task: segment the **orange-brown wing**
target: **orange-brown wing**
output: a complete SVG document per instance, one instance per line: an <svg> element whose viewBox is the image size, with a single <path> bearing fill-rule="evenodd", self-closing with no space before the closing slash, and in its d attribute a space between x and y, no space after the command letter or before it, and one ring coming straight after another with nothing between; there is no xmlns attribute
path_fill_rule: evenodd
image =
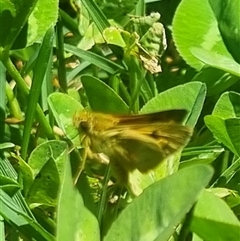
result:
<svg viewBox="0 0 240 241"><path fill-rule="evenodd" d="M116 116L119 120L117 124L118 126L135 125L141 125L153 123L158 123L162 122L167 123L182 123L187 115L187 110L181 109L177 109L173 110L169 110L153 113L148 114L132 115L128 115Z"/></svg>
<svg viewBox="0 0 240 241"><path fill-rule="evenodd" d="M110 139L110 146L105 154L109 156L110 161L116 162L120 165L126 170L130 171L134 169L137 169L142 172L146 172L154 168L162 161L168 156L172 154L178 150L184 147L188 142L193 131L188 127L179 124L161 123L154 126L138 125L138 130L128 129L124 128L123 130L118 129L115 133L105 133Z"/></svg>

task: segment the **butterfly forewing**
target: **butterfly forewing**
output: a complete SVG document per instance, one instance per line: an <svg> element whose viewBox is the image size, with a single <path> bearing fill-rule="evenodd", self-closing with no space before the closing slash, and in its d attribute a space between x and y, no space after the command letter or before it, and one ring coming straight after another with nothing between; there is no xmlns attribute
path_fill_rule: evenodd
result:
<svg viewBox="0 0 240 241"><path fill-rule="evenodd" d="M184 120L187 114L187 111L185 110L180 109L178 110L170 110L159 112L147 114L134 115L130 115L126 116L125 115L119 116L119 120L118 125L145 125L143 124L149 125L155 123L160 123L162 122L167 123L171 122L176 123L182 123Z"/></svg>
<svg viewBox="0 0 240 241"><path fill-rule="evenodd" d="M127 130L119 131L114 137L115 141L110 144L108 151L109 153L107 154L111 160L120 159L116 157L116 153L120 156L121 160L119 164L120 165L124 166L125 169L137 169L142 172L146 172L154 168L163 160L169 155L184 147L187 143L191 135L191 129L185 126L177 124L162 124L157 127L153 128L148 128L148 131L146 128L135 130ZM119 147L121 147L121 151L119 151Z"/></svg>

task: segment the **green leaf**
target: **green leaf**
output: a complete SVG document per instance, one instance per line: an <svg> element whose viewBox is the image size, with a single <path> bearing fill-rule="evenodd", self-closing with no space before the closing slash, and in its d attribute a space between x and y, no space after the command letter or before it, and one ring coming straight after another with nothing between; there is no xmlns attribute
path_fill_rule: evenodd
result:
<svg viewBox="0 0 240 241"><path fill-rule="evenodd" d="M9 195L12 196L18 191L19 191L21 187L20 186L18 183L11 178L4 176L0 175L0 188Z"/></svg>
<svg viewBox="0 0 240 241"><path fill-rule="evenodd" d="M0 143L0 150L11 148L15 147L15 144L14 144L10 142L6 142L4 143Z"/></svg>
<svg viewBox="0 0 240 241"><path fill-rule="evenodd" d="M240 204L240 197L237 192L237 191L226 188L223 188L220 187L216 188L212 188L210 189L211 193L215 194L217 197L221 198L227 203L230 208L234 207ZM233 175L233 180L235 179ZM240 175L239 174L239 173L234 173L237 174ZM237 180L237 175L236 176L235 176ZM228 186L229 188L229 183Z"/></svg>
<svg viewBox="0 0 240 241"><path fill-rule="evenodd" d="M16 6L10 1L5 1L1 0L0 5L1 6L0 11L0 22L3 23L5 20L7 24L1 24L2 25L1 28L0 42L0 46L4 46L5 42L8 37L10 32L12 31L11 27L13 23L17 13L16 10ZM32 4L31 2L30 4Z"/></svg>
<svg viewBox="0 0 240 241"><path fill-rule="evenodd" d="M240 40L240 32L239 7L240 5L239 0L227 0L223 1L219 0L218 1L214 0L209 0L218 22L218 26L224 42L229 51L237 63L238 62L240 65L240 56L239 52Z"/></svg>
<svg viewBox="0 0 240 241"><path fill-rule="evenodd" d="M76 112L81 110L84 108L83 107L77 100L66 94L60 93L52 93L48 98L49 107L53 113L53 114L58 125L67 137L68 139L72 140L78 135L78 131L73 125L73 117Z"/></svg>
<svg viewBox="0 0 240 241"><path fill-rule="evenodd" d="M113 27L106 28L103 32L104 39L105 39L108 44L113 44L123 48L126 47L126 43L123 38L121 34L122 29L121 31L119 28L115 27L111 26Z"/></svg>
<svg viewBox="0 0 240 241"><path fill-rule="evenodd" d="M195 232L195 233L206 241L211 241L215 240L222 241L238 240L239 236L240 224L237 218L225 202L213 194L205 190L201 195L194 209L193 218L191 224L191 231Z"/></svg>
<svg viewBox="0 0 240 241"><path fill-rule="evenodd" d="M201 112L205 98L206 94L206 87L204 83L198 82L191 82L186 84L177 86L161 93L156 96L156 97L152 99L141 109L140 113L147 113L160 111L170 109L184 109L188 110L190 114L189 113L188 119L186 122L188 125L193 126L195 125Z"/></svg>
<svg viewBox="0 0 240 241"><path fill-rule="evenodd" d="M28 163L24 161L21 157L22 156L17 155L13 153L11 153L11 156L17 160L17 164L14 164L14 167L18 173L18 183L19 181L22 185L23 191L25 195L27 193L29 189L32 184L33 180L33 173L31 168L28 164Z"/></svg>
<svg viewBox="0 0 240 241"><path fill-rule="evenodd" d="M77 241L96 241L100 240L100 232L97 219L84 205L82 198L80 194L77 189L73 186L73 182L71 172L70 162L68 160L65 164L63 175L63 184L60 189L60 191L57 209L57 222L56 241L64 241L68 240Z"/></svg>
<svg viewBox="0 0 240 241"><path fill-rule="evenodd" d="M209 164L213 162L217 157L225 151L225 150L223 147L219 146L209 146L203 145L205 146L189 148L188 151L187 150L189 156L193 156L192 158L185 160L181 161L180 164L179 168L186 167L191 165L200 164ZM182 153L182 157L184 157L186 153Z"/></svg>
<svg viewBox="0 0 240 241"><path fill-rule="evenodd" d="M56 24L58 17L58 7L59 1L57 0L40 0L42 1L37 1L36 7L34 9L28 20L28 31L27 46L29 46L38 41L43 37L48 29ZM45 17L48 16L47 18Z"/></svg>
<svg viewBox="0 0 240 241"><path fill-rule="evenodd" d="M223 119L217 116L213 115L209 115L204 118L205 123L210 130L218 141L222 143L227 147L235 154L239 156L240 156L240 137L239 133L240 127L240 118L233 118Z"/></svg>
<svg viewBox="0 0 240 241"><path fill-rule="evenodd" d="M137 0L120 0L122 1L114 0L105 0L107 1L96 0L97 3L100 7L106 16L111 19L120 20L118 21L122 20L122 18L131 13L135 8L138 2Z"/></svg>
<svg viewBox="0 0 240 241"><path fill-rule="evenodd" d="M78 28L80 33L84 38L84 34L85 35L88 28L90 24L90 18L89 14L87 10L84 6L82 2L78 2L79 6L81 10L79 13L79 14ZM74 19L69 20L72 21L74 21Z"/></svg>
<svg viewBox="0 0 240 241"><path fill-rule="evenodd" d="M10 49L12 46L19 33L23 30L26 34L26 26L24 29L24 26L26 23L38 0L30 1L25 0L21 1L3 1L1 0L0 5L1 5L0 14L0 21L1 23L5 23L1 29L0 46ZM21 42L23 48L24 47L26 43L26 35L22 40Z"/></svg>
<svg viewBox="0 0 240 241"><path fill-rule="evenodd" d="M1 189L0 190L0 199L1 207L0 211L1 215L2 215L9 220L11 220L17 224L18 226L22 225L26 225L27 224L27 220L26 220L20 215L17 214L19 213L15 211L20 210L20 208L16 206L16 205L8 195Z"/></svg>
<svg viewBox="0 0 240 241"><path fill-rule="evenodd" d="M83 75L81 78L82 83L84 87L84 89L88 98L89 103L93 111L99 111L105 113L127 113L128 111L128 107L124 101L118 96L116 92L103 82L99 79L96 78L89 75Z"/></svg>
<svg viewBox="0 0 240 241"><path fill-rule="evenodd" d="M206 84L207 86L207 96L219 95L221 94L232 86L238 81L239 81L239 77L238 76L229 74L224 71L220 69L217 69L213 67L208 67L201 69L201 71L196 74L192 80L193 81L199 81ZM211 78L208 77L211 76Z"/></svg>
<svg viewBox="0 0 240 241"><path fill-rule="evenodd" d="M240 105L239 107L240 99L240 94L236 92L232 91L228 92L223 93L217 102L215 106L212 114L220 117L223 119L238 117L240 117Z"/></svg>
<svg viewBox="0 0 240 241"><path fill-rule="evenodd" d="M34 176L34 180L32 185L27 195L28 204L29 202L33 205L46 205L55 206L56 204L59 187L62 182L62 179L64 163L68 160L67 155L67 146L66 142L54 140L43 143L36 148L34 150L30 155L28 164L32 169Z"/></svg>
<svg viewBox="0 0 240 241"><path fill-rule="evenodd" d="M174 232L176 227L182 220L186 214L191 208L198 198L201 192L210 180L213 173L212 169L208 166L204 165L196 165L191 167L185 168L174 174L173 175L159 181L144 190L144 192L125 208L113 224L103 241L122 240L126 241L155 240L167 241Z"/></svg>
<svg viewBox="0 0 240 241"><path fill-rule="evenodd" d="M77 46L79 49L84 50L88 50L92 48L95 44L101 44L105 43L105 40L103 38L101 33L97 28L94 23L91 23L88 27L83 37Z"/></svg>
<svg viewBox="0 0 240 241"><path fill-rule="evenodd" d="M36 177L44 166L49 160L49 159L53 159L55 162L57 166L58 171L60 175L61 176L64 160L66 153L67 149L67 145L66 142L57 140L52 140L43 143L37 146L33 151L29 157L28 162L29 166L33 169L34 177Z"/></svg>
<svg viewBox="0 0 240 241"><path fill-rule="evenodd" d="M53 241L55 240L53 236L49 233L35 220L30 217L29 217L27 213L23 212L22 208L16 205L16 204L1 188L0 190L0 215L4 217L5 220L19 230L27 237L29 237L29 239L34 238L37 240L48 241Z"/></svg>
<svg viewBox="0 0 240 241"><path fill-rule="evenodd" d="M58 0L53 0L29 1L23 0L25 1L1 1L0 22L5 22L3 29L1 29L0 45L3 46L7 45L10 49L13 43L12 49L19 49L31 45L35 42L41 39L45 34L47 30L50 26L55 24L57 20L58 16ZM45 17L48 16L48 18Z"/></svg>
<svg viewBox="0 0 240 241"><path fill-rule="evenodd" d="M37 109L41 109L38 105L39 95L40 97L41 92L41 88L44 78L50 56L52 56L52 47L54 34L54 30L52 26L46 33L46 35L45 35L39 51L37 59L35 68L34 69L34 74L32 82L32 84L28 98L29 103L28 104L26 114L25 125L23 135L23 140L21 150L21 152L23 159L26 159L27 153L31 132L31 130L33 123L35 115L36 114L37 114L38 120L43 119L45 124L44 128L46 129L50 128L49 124L46 120L44 115L44 117L42 117L42 110L40 116L38 112L36 113L36 108ZM48 132L52 133L52 129L48 130L45 130L46 134Z"/></svg>
<svg viewBox="0 0 240 241"><path fill-rule="evenodd" d="M204 65L199 59L195 57L191 51L193 47L199 48L206 52L207 56L204 56L210 58L211 54L217 53L228 58L232 58L228 52L223 42L220 34L218 29L217 22L210 6L208 0L184 0L180 2L173 20L173 36L178 50L183 57L187 62L190 65L198 70L202 68Z"/></svg>
<svg viewBox="0 0 240 241"><path fill-rule="evenodd" d="M49 158L49 159L46 163L41 169L36 177L33 182L26 197L27 201L33 209L33 207L36 207L41 205L48 206L56 206L57 202L58 188L59 190L60 181L59 174L57 169L56 164L52 158Z"/></svg>
<svg viewBox="0 0 240 241"><path fill-rule="evenodd" d="M207 126L213 134L215 138L226 146L234 153L239 156L240 154L240 139L239 135L240 125L240 110L239 106L240 100L240 94L233 92L225 92L220 98L216 104L213 111L212 115L205 116L204 120Z"/></svg>
<svg viewBox="0 0 240 241"><path fill-rule="evenodd" d="M89 14L98 28L101 33L105 28L110 27L110 25L107 19L101 10L98 6L95 1L91 0L83 0L81 1L85 8L88 10Z"/></svg>
<svg viewBox="0 0 240 241"><path fill-rule="evenodd" d="M117 64L110 60L92 52L82 50L76 47L71 45L65 44L64 46L66 51L68 51L81 58L95 65L112 74L113 74L117 71L124 70L124 69L121 65Z"/></svg>
<svg viewBox="0 0 240 241"><path fill-rule="evenodd" d="M238 192L238 197L240 194L240 188L239 184L240 176L240 158L238 158L223 174L222 176L224 177L223 180L227 180L224 182L227 183L227 187L230 189L235 190Z"/></svg>
<svg viewBox="0 0 240 241"><path fill-rule="evenodd" d="M240 174L240 157L239 157L229 165L221 174L215 181L212 186L225 186L229 188L229 189L236 190L239 194L240 192L239 182Z"/></svg>
<svg viewBox="0 0 240 241"><path fill-rule="evenodd" d="M231 58L233 57L227 55L223 53L215 52L211 51L196 47L191 47L190 50L193 55L206 65L208 65L212 67L218 68L235 75L239 77L240 75L240 65Z"/></svg>

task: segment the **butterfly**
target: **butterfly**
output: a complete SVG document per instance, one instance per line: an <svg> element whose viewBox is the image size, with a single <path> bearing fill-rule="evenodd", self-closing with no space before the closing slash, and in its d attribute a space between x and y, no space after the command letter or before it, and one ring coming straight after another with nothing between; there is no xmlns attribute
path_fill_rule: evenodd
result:
<svg viewBox="0 0 240 241"><path fill-rule="evenodd" d="M81 141L86 149L86 155L91 155L91 153L98 153L102 154L108 158L114 174L118 181L122 185L126 185L128 181L128 173L137 168L142 173L146 173L155 168L165 159L179 150L183 149L189 141L192 134L192 128L182 124L188 113L185 109L177 109L175 110L168 110L154 113L137 115L120 115L108 114L86 111L86 110L77 112L73 118L73 123L82 135Z"/></svg>

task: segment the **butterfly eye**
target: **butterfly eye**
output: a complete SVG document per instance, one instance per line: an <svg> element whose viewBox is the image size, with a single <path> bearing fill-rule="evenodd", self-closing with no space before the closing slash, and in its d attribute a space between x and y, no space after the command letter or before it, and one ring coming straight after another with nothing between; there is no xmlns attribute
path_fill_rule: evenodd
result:
<svg viewBox="0 0 240 241"><path fill-rule="evenodd" d="M159 136L158 130L156 130L152 131L153 132L149 135L154 138L160 137Z"/></svg>
<svg viewBox="0 0 240 241"><path fill-rule="evenodd" d="M87 121L83 120L80 122L80 126L83 131L88 131L90 129L89 124Z"/></svg>

